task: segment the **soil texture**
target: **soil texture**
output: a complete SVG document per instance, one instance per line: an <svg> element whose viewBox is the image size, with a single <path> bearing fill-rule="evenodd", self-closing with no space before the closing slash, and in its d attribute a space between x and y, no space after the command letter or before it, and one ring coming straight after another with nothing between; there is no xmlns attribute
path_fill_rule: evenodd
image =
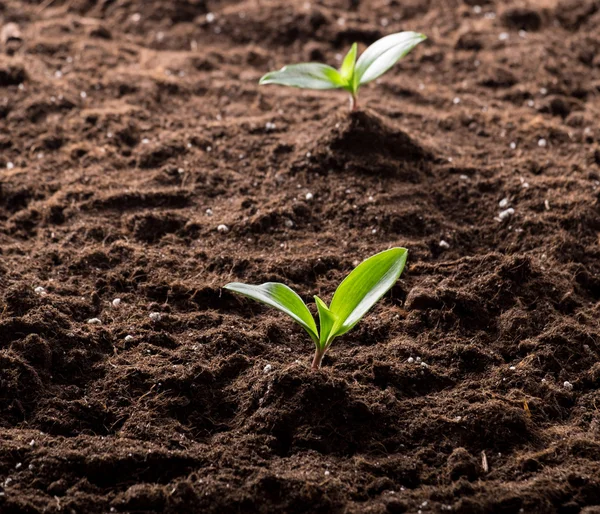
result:
<svg viewBox="0 0 600 514"><path fill-rule="evenodd" d="M1 514L190 513L528 513L600 513L600 5L597 0L44 0L0 0L0 510ZM328 301L342 278L360 261L393 245L409 248L408 265L398 284L355 329L335 342L320 371L311 371L312 341L284 315L222 290L227 282L285 282L308 301L315 294ZM360 111L349 114L346 94L256 85L261 74L289 63L316 60L336 65L354 40L363 48L383 35L403 30L423 31L430 38L376 82L360 90Z"/></svg>

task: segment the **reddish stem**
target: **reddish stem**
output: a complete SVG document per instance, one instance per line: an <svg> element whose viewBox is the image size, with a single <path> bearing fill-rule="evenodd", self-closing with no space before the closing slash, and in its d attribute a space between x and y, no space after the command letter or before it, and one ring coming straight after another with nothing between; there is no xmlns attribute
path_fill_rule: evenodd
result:
<svg viewBox="0 0 600 514"><path fill-rule="evenodd" d="M316 370L320 369L323 357L324 357L326 350L318 348L317 348L315 352L314 358L312 364L311 369Z"/></svg>
<svg viewBox="0 0 600 514"><path fill-rule="evenodd" d="M355 94L351 93L350 96L350 110L352 111L356 111L358 106L358 102L357 98Z"/></svg>

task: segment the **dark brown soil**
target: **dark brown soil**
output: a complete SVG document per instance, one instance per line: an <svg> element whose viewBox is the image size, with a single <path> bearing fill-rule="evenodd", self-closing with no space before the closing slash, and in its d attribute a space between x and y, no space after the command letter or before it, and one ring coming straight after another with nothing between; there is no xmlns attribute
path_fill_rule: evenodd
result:
<svg viewBox="0 0 600 514"><path fill-rule="evenodd" d="M76 0L34 1L0 0L0 78L0 513L418 513L600 513L600 35L600 3L595 0L399 0L243 0ZM320 372L311 371L312 343L303 331L282 315L220 289L228 281L283 281L308 300L316 293L326 300L356 262L396 244L410 249L409 263L401 280L358 327L335 343ZM385 34L407 29L425 32L430 39L360 96L362 110L349 116L345 94L256 86L261 75L286 63L317 59L334 64L352 41L367 44Z"/></svg>

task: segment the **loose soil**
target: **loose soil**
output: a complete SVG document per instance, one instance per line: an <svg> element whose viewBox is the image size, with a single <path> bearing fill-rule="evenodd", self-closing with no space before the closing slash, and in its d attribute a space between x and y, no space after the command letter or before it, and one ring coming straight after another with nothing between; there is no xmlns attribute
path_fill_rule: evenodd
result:
<svg viewBox="0 0 600 514"><path fill-rule="evenodd" d="M600 127L600 2L593 0L478 1L472 0L245 0L80 0L30 1L0 0L0 330L0 513L398 513L402 512L599 513L600 506ZM313 345L304 332L281 314L221 290L228 281L283 281L309 300L315 293L327 299L356 262L397 244L409 248L409 263L401 280L357 328L336 342L319 372L310 371ZM262 73L294 61L319 60L335 64L354 40L365 46L383 35L407 29L425 32L430 38L384 77L361 91L361 111L349 115L345 94L256 86Z"/></svg>

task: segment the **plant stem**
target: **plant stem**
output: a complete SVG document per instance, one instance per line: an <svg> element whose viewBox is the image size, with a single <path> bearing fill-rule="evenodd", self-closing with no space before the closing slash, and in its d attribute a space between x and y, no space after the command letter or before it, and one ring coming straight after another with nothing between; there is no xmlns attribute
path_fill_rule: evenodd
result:
<svg viewBox="0 0 600 514"><path fill-rule="evenodd" d="M358 102L356 94L352 93L350 93L350 110L352 111L356 111L358 106Z"/></svg>
<svg viewBox="0 0 600 514"><path fill-rule="evenodd" d="M326 349L317 348L315 352L314 358L312 364L311 369L315 370L320 369L323 357L324 357L326 350Z"/></svg>

